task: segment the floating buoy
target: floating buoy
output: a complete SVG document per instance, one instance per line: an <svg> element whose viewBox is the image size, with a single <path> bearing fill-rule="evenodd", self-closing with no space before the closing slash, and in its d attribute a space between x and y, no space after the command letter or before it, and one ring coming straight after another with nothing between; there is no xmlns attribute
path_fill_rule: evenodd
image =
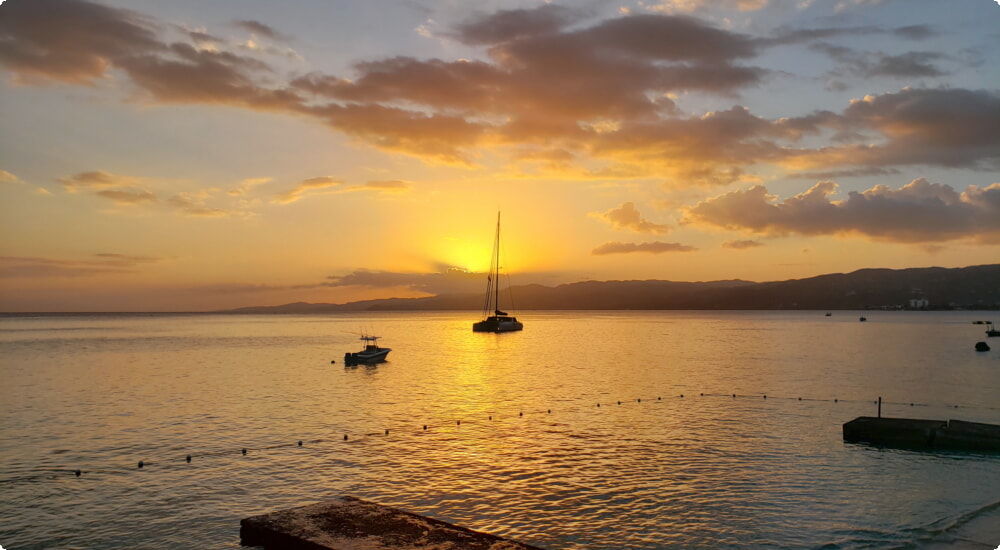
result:
<svg viewBox="0 0 1000 550"><path fill-rule="evenodd" d="M522 417L523 417L523 411L521 412L519 412L519 416Z"/></svg>
<svg viewBox="0 0 1000 550"><path fill-rule="evenodd" d="M975 350L981 352L990 351L990 348L986 342L984 342L980 341L975 344Z"/></svg>
<svg viewBox="0 0 1000 550"><path fill-rule="evenodd" d="M186 462L189 463L193 460L192 459L191 455L187 455L186 458Z"/></svg>
<svg viewBox="0 0 1000 550"><path fill-rule="evenodd" d="M620 405L621 405L621 401L618 401L617 404Z"/></svg>
<svg viewBox="0 0 1000 550"><path fill-rule="evenodd" d="M597 403L597 407L599 407L602 405L599 403Z"/></svg>
<svg viewBox="0 0 1000 550"><path fill-rule="evenodd" d="M389 431L387 428L385 431L385 435L389 435Z"/></svg>
<svg viewBox="0 0 1000 550"><path fill-rule="evenodd" d="M248 449L244 448L242 450L242 455L246 456L245 455L247 454L247 450Z"/></svg>
<svg viewBox="0 0 1000 550"><path fill-rule="evenodd" d="M548 409L547 412L549 414L551 414L551 409Z"/></svg>
<svg viewBox="0 0 1000 550"><path fill-rule="evenodd" d="M763 394L763 399L767 400L765 399L767 399L766 393L764 396Z"/></svg>
<svg viewBox="0 0 1000 550"><path fill-rule="evenodd" d="M798 400L800 401L803 399L800 397L798 397Z"/></svg>
<svg viewBox="0 0 1000 550"><path fill-rule="evenodd" d="M663 398L659 396L658 395L657 400L661 400Z"/></svg>
<svg viewBox="0 0 1000 550"><path fill-rule="evenodd" d="M345 441L349 440L348 439L348 435L346 434L344 434L343 439Z"/></svg>
<svg viewBox="0 0 1000 550"><path fill-rule="evenodd" d="M138 463L138 468L141 469L144 467L144 462L140 460Z"/></svg>
<svg viewBox="0 0 1000 550"><path fill-rule="evenodd" d="M427 425L423 425L423 430L427 430Z"/></svg>
<svg viewBox="0 0 1000 550"><path fill-rule="evenodd" d="M298 446L301 447L302 447L303 443L302 440L299 440L297 443Z"/></svg>
<svg viewBox="0 0 1000 550"><path fill-rule="evenodd" d="M736 394L735 393L731 395L733 396L731 397L736 398Z"/></svg>
<svg viewBox="0 0 1000 550"><path fill-rule="evenodd" d="M76 477L80 477L82 473L81 470L78 469L74 471Z"/></svg>
<svg viewBox="0 0 1000 550"><path fill-rule="evenodd" d="M680 394L680 398L684 398L684 394Z"/></svg>
<svg viewBox="0 0 1000 550"><path fill-rule="evenodd" d="M492 415L490 415L489 418L490 421L492 421Z"/></svg>
<svg viewBox="0 0 1000 550"><path fill-rule="evenodd" d="M331 360L330 362L331 364L335 364L335 360Z"/></svg>
<svg viewBox="0 0 1000 550"><path fill-rule="evenodd" d="M839 401L839 399L835 398L834 401L836 403L840 402Z"/></svg>
<svg viewBox="0 0 1000 550"><path fill-rule="evenodd" d="M637 402L640 403L641 403L641 398L637 398Z"/></svg>

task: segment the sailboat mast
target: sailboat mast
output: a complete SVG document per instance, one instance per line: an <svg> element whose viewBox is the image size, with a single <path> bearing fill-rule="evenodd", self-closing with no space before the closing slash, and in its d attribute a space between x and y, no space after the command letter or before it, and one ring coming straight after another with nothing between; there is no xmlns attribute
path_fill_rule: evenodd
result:
<svg viewBox="0 0 1000 550"><path fill-rule="evenodd" d="M500 213L498 210L498 215L496 233L494 246L495 262L494 282L495 286L495 302L494 313L499 312L499 260L500 238Z"/></svg>

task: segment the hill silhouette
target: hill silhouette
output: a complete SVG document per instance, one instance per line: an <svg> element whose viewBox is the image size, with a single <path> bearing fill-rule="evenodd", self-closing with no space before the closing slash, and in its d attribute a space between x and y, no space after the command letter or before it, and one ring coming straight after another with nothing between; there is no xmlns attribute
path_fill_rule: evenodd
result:
<svg viewBox="0 0 1000 550"><path fill-rule="evenodd" d="M802 279L760 283L738 280L703 282L679 282L655 280L611 281L586 281L549 287L535 284L512 287L515 310L784 310L805 309L826 310L883 308L956 309L1000 309L1000 263L959 268L864 269L845 274L830 274ZM299 302L277 306L246 307L227 311L231 313L318 313L364 311L415 311L480 310L484 298L477 294L448 294L421 298L392 298L337 304Z"/></svg>

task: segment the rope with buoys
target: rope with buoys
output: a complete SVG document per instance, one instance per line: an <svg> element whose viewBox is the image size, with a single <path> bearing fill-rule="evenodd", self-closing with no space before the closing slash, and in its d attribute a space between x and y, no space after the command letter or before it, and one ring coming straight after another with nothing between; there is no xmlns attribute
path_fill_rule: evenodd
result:
<svg viewBox="0 0 1000 550"><path fill-rule="evenodd" d="M303 448L314 450L317 445L334 443L333 439L318 438L305 440L300 439L290 443L280 443L248 447L207 450L197 453L139 460L132 468L125 466L95 469L67 468L42 468L25 475L0 479L0 484L53 479L68 475L79 478L89 474L118 474L140 470L146 470L150 467L165 468L178 467L194 463L198 459L221 457L233 455L247 456L252 453L293 448ZM879 404L879 400L832 398L817 398L797 396L778 396L766 394L722 393L700 392L697 397L727 398L731 400L746 399L765 401L827 402L837 404ZM911 401L883 401L881 406L917 407L1000 411L997 407L962 404L940 404ZM380 432L369 432L352 438L348 433L343 433L342 440L348 444L362 442L380 435L384 437L408 431L398 428L385 428ZM519 406L516 417L512 415L510 419L524 419L526 411L529 415L552 415L554 409L526 409ZM664 396L658 395L654 399L634 398L635 405L649 404L654 405L664 403ZM455 419L453 425L456 430L480 423L473 420ZM498 425L503 417L492 411L483 425ZM415 433L427 432L450 424L443 422L437 424L421 424L422 429ZM627 405L633 400L615 400L608 403L596 402L596 408L612 404L619 406ZM685 393L675 395L676 399L685 399Z"/></svg>

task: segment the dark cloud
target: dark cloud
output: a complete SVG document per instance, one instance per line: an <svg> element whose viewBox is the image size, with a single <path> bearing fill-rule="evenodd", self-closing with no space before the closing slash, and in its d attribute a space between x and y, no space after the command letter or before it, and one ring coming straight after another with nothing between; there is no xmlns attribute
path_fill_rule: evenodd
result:
<svg viewBox="0 0 1000 550"><path fill-rule="evenodd" d="M118 189L114 190L99 190L94 194L113 201L120 204L137 204L157 201L157 197L151 192L135 189Z"/></svg>
<svg viewBox="0 0 1000 550"><path fill-rule="evenodd" d="M859 51L851 48L822 43L809 46L815 51L825 53L840 64L832 73L838 76L868 77L889 77L902 79L943 76L949 74L934 63L949 58L938 52L917 51L894 55L878 52Z"/></svg>
<svg viewBox="0 0 1000 550"><path fill-rule="evenodd" d="M226 51L225 42L204 31L181 33L189 42L168 42L170 27L128 10L114 9L85 0L9 0L0 23L0 63L22 80L92 83L118 70L143 98L153 102L227 105L308 117L374 147L415 156L431 162L474 166L482 149L536 162L536 168L561 171L582 178L658 178L667 185L724 185L747 180L754 165L775 164L797 172L837 174L918 164L990 170L1000 167L999 100L994 92L951 89L907 89L854 102L839 113L827 111L769 121L738 105L708 113L685 114L666 96L688 90L727 96L760 83L767 71L745 63L770 46L809 43L840 59L842 70L862 76L933 77L945 74L938 64L950 58L936 52L866 55L817 41L887 33L920 40L934 31L926 27L867 27L785 30L766 40L722 29L692 17L660 14L629 15L593 22L584 13L548 4L532 9L502 11L458 24L453 34L468 45L485 48L486 61L419 59L403 56L357 62L351 75L308 74L287 80L255 50ZM273 28L245 19L239 26L260 36L277 36ZM805 137L829 138L833 147L801 148ZM307 188L292 189L277 200L292 201ZM98 183L67 183L67 189L98 188Z"/></svg>
<svg viewBox="0 0 1000 550"><path fill-rule="evenodd" d="M687 222L776 236L793 234L810 235L860 234L876 240L910 243L929 243L962 240L985 242L1000 242L1000 182L984 188L971 187L960 193L948 185L931 183L921 177L898 189L880 185L862 192L850 192L845 200L831 199L838 187L834 182L820 182L805 192L778 202L762 185L732 192L703 201L688 210Z"/></svg>
<svg viewBox="0 0 1000 550"><path fill-rule="evenodd" d="M1000 168L1000 120L1000 93L957 89L907 89L898 92L866 97L852 102L840 115L818 119L814 131L824 127L861 136L865 145L846 145L810 150L788 152L784 162L795 168L820 169L856 167L881 168L910 165L925 165L992 170ZM882 142L877 144L863 136L881 136Z"/></svg>
<svg viewBox="0 0 1000 550"><path fill-rule="evenodd" d="M546 4L537 8L529 9L502 10L492 14L480 15L456 26L451 36L464 43L473 45L496 44L534 36L552 34L558 32L570 24L582 18L584 14L571 9L551 4Z"/></svg>
<svg viewBox="0 0 1000 550"><path fill-rule="evenodd" d="M751 240L737 240L733 241L728 241L721 244L723 248L740 250L754 248L764 246L763 244L757 241Z"/></svg>
<svg viewBox="0 0 1000 550"><path fill-rule="evenodd" d="M155 37L158 29L149 19L132 11L81 0L10 0L5 4L0 22L0 64L27 79L50 79L76 83L89 83L105 75L111 66L137 52L152 53L162 51L165 46Z"/></svg>
<svg viewBox="0 0 1000 550"><path fill-rule="evenodd" d="M130 187L136 182L134 178L116 175L105 171L89 171L75 174L75 175L58 178L57 181L62 184L67 191L72 192L76 192L82 190L88 190L103 189L119 187Z"/></svg>
<svg viewBox="0 0 1000 550"><path fill-rule="evenodd" d="M602 213L592 213L591 216L611 224L616 229L621 229L628 230L640 233L663 234L669 232L670 226L663 224L657 224L649 221L642 218L638 210L632 202L626 202L617 207Z"/></svg>
<svg viewBox="0 0 1000 550"><path fill-rule="evenodd" d="M678 243L656 242L635 243L617 242L608 242L592 250L592 255L602 255L632 253L648 253L657 254L667 252L685 252L697 250L696 248Z"/></svg>
<svg viewBox="0 0 1000 550"><path fill-rule="evenodd" d="M381 271L357 270L346 275L329 277L325 285L333 287L354 286L373 288L406 288L413 291L422 292L435 295L480 292L485 284L485 275L456 268L444 268L440 272L430 273L408 273Z"/></svg>
<svg viewBox="0 0 1000 550"><path fill-rule="evenodd" d="M85 277L117 273L136 273L138 266L160 262L162 258L105 253L95 254L93 259L80 259L74 260L34 257L0 257L0 278L42 278L57 277L66 278Z"/></svg>
<svg viewBox="0 0 1000 550"><path fill-rule="evenodd" d="M898 36L913 40L922 40L936 36L939 34L935 29L927 25L911 25L909 26L899 27L893 30L893 33Z"/></svg>
<svg viewBox="0 0 1000 550"><path fill-rule="evenodd" d="M259 36L265 37L272 40L281 41L288 41L288 37L269 26L260 22L252 20L240 20L234 22L234 25Z"/></svg>

